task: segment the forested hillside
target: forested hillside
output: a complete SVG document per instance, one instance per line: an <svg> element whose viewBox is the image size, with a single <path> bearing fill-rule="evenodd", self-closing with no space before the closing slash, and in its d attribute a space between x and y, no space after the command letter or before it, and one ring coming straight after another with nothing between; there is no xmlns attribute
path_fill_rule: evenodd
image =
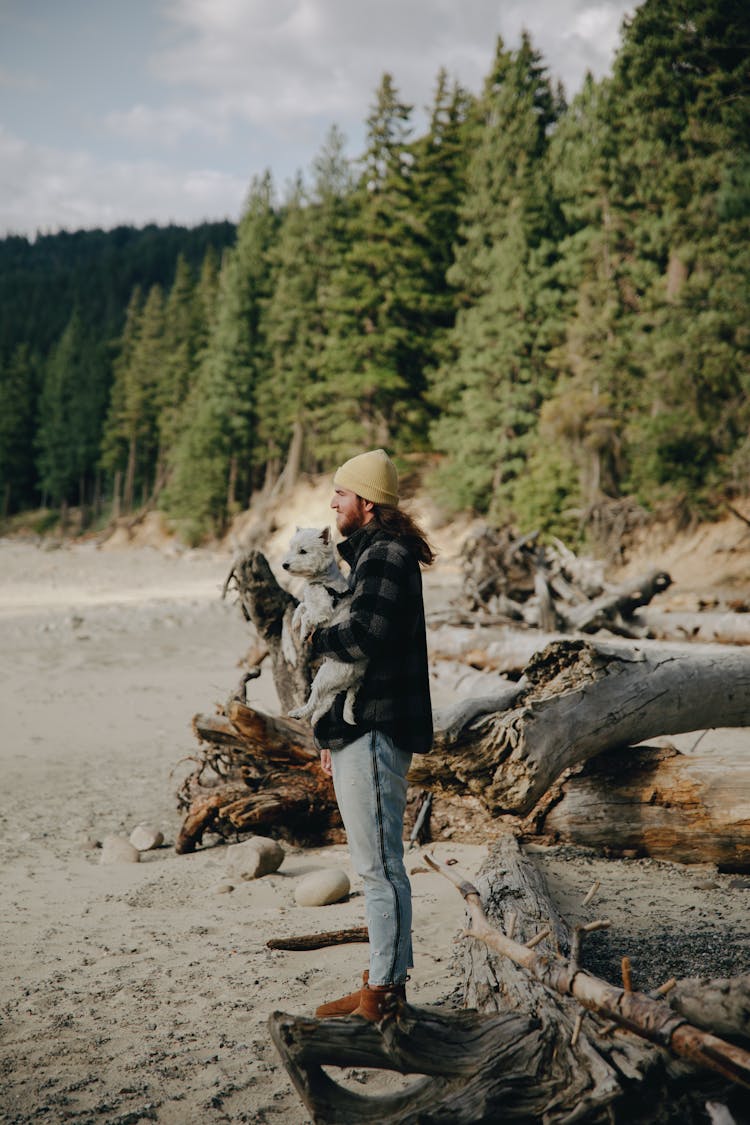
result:
<svg viewBox="0 0 750 1125"><path fill-rule="evenodd" d="M155 501L193 538L218 531L264 482L325 468L367 446L384 445L396 454L429 452L437 466L431 485L447 507L486 513L492 521L580 534L605 504L630 496L649 509L667 500L697 514L708 512L750 482L750 8L734 0L646 0L625 30L610 79L586 84L568 105L528 36L512 51L500 41L482 91L465 91L445 73L438 74L427 131L417 136L393 75L383 75L367 120L367 149L355 163L345 158L342 136L333 128L312 170L278 201L269 174L253 181L237 232L222 224L194 230L90 232L0 243L0 476L5 513L35 505L108 505L121 512Z"/></svg>

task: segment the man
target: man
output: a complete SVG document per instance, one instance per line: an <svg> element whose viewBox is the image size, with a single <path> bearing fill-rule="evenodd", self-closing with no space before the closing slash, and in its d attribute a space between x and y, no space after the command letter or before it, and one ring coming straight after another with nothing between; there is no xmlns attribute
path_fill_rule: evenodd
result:
<svg viewBox="0 0 750 1125"><path fill-rule="evenodd" d="M365 675L355 703L354 727L343 719L344 692L313 729L323 768L332 778L355 869L363 880L371 962L361 989L317 1009L316 1016L355 1014L378 1021L399 1000L404 1000L408 968L412 967L411 922L411 890L403 860L403 827L407 787L406 778L413 754L430 750L433 734L420 563L430 566L435 556L422 531L399 506L397 470L383 449L354 456L336 471L332 502L338 530L345 538L337 549L350 568L349 583L352 593L348 615L341 623L316 630L312 640L315 654L349 662L367 660Z"/></svg>

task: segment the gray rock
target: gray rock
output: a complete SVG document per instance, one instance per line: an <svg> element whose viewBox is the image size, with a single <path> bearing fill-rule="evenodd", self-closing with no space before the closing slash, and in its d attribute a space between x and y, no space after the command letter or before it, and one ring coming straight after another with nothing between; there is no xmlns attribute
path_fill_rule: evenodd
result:
<svg viewBox="0 0 750 1125"><path fill-rule="evenodd" d="M232 884L226 883L222 883L217 885L214 889L214 893L219 894L224 894L233 892L235 888Z"/></svg>
<svg viewBox="0 0 750 1125"><path fill-rule="evenodd" d="M148 824L142 823L137 826L131 833L129 838L130 844L140 852L151 850L160 846L164 842L164 837L162 833Z"/></svg>
<svg viewBox="0 0 750 1125"><path fill-rule="evenodd" d="M226 875L228 879L252 880L277 871L284 859L284 849L273 839L258 836L254 836L228 848L226 859Z"/></svg>
<svg viewBox="0 0 750 1125"><path fill-rule="evenodd" d="M103 839L100 860L100 864L136 863L140 862L140 852L124 837L110 834Z"/></svg>
<svg viewBox="0 0 750 1125"><path fill-rule="evenodd" d="M322 906L338 902L347 897L350 890L350 882L345 870L334 868L330 868L310 873L301 879L295 891L295 902L301 906Z"/></svg>

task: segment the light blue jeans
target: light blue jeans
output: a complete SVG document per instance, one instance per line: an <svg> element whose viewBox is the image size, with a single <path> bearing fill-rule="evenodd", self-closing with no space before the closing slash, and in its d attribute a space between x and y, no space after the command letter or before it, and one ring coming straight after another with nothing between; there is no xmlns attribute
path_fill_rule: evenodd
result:
<svg viewBox="0 0 750 1125"><path fill-rule="evenodd" d="M331 752L335 794L346 832L353 866L363 881L370 948L369 984L374 985L401 983L407 979L407 971L413 964L411 934L412 909L410 885L403 862L403 836L407 789L406 777L411 761L411 754L399 750L387 734L374 730L344 747Z"/></svg>

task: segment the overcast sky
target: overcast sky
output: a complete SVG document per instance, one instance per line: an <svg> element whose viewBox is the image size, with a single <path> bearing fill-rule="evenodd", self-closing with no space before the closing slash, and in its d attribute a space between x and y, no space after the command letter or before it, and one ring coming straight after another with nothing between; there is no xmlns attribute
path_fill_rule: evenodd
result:
<svg viewBox="0 0 750 1125"><path fill-rule="evenodd" d="M598 77L609 71L623 17L635 8L634 0L0 0L0 234L114 226L119 223L195 223L205 219L238 218L252 176L270 167L280 193L298 168L306 171L334 122L344 131L352 157L361 153L366 115L382 72L390 71L403 98L415 106L415 127L421 129L440 65L476 93L489 67L498 33L514 47L524 26L569 95L576 92L588 68Z"/></svg>

